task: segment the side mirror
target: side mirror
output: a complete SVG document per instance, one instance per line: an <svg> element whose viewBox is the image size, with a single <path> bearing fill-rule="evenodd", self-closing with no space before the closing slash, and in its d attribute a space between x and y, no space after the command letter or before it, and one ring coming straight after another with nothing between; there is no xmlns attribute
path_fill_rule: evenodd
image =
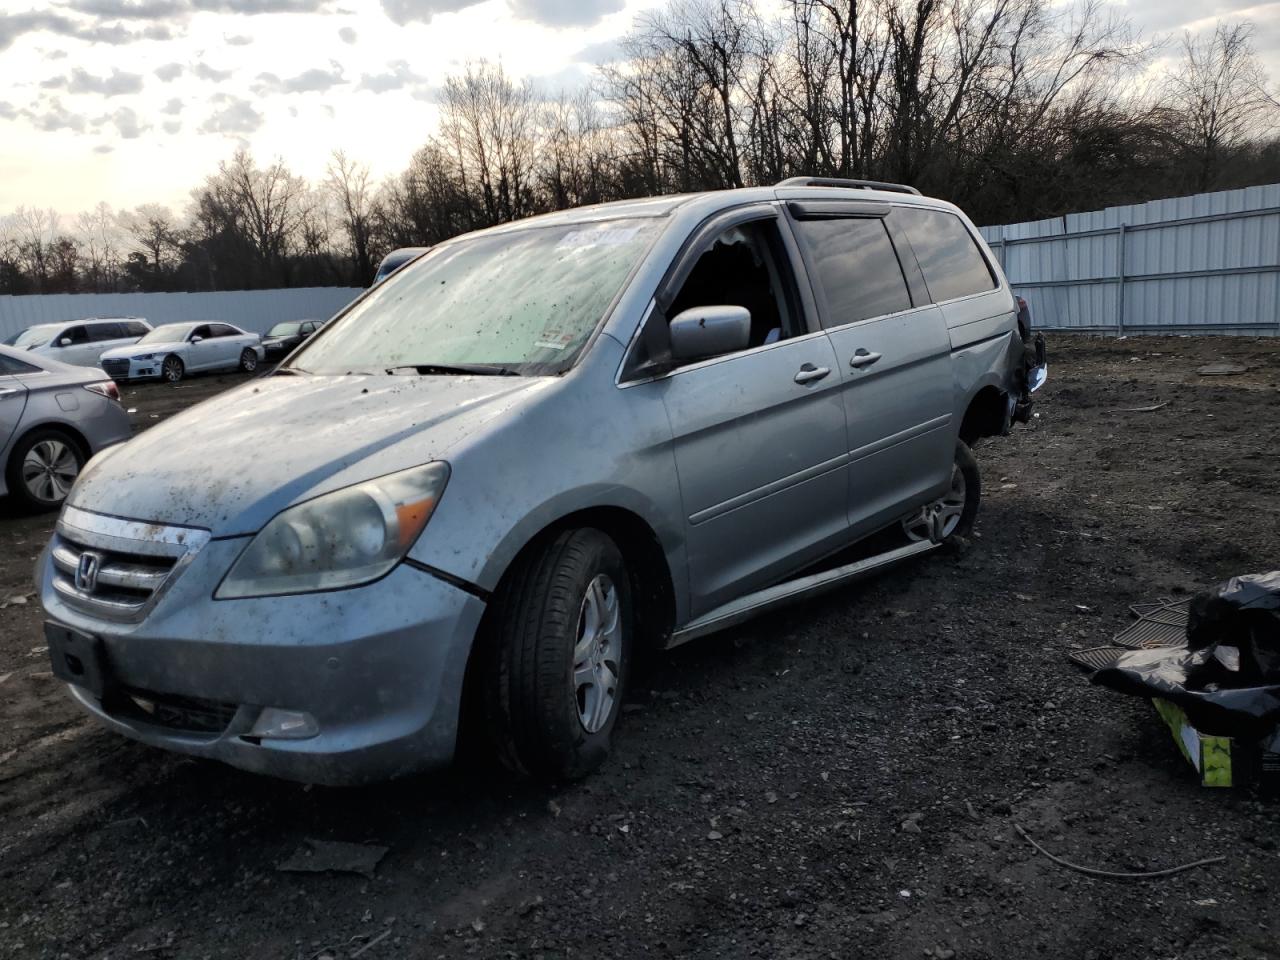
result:
<svg viewBox="0 0 1280 960"><path fill-rule="evenodd" d="M675 361L684 362L713 357L745 349L749 344L751 325L751 314L747 308L733 305L691 307L670 320L670 337L672 356Z"/></svg>
<svg viewBox="0 0 1280 960"><path fill-rule="evenodd" d="M192 336L190 339L190 343L195 344L201 342L204 338L200 336Z"/></svg>
<svg viewBox="0 0 1280 960"><path fill-rule="evenodd" d="M68 337L64 337L59 340L57 345L61 347L66 347L72 345L72 339Z"/></svg>

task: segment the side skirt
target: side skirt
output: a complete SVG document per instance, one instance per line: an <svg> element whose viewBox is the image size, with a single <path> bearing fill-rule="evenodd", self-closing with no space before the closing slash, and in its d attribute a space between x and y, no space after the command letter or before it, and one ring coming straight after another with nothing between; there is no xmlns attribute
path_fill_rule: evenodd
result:
<svg viewBox="0 0 1280 960"><path fill-rule="evenodd" d="M913 543L830 570L781 583L734 600L711 611L674 632L664 648L670 649L684 643L738 624L761 614L864 578L911 557L926 553L939 546L926 540Z"/></svg>

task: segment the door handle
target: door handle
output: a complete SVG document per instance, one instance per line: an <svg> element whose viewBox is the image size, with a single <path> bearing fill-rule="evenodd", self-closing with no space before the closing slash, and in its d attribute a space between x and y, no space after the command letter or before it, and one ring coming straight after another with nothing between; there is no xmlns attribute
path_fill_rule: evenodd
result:
<svg viewBox="0 0 1280 960"><path fill-rule="evenodd" d="M0 398L5 397L12 395L18 394L19 390L16 388L0 388Z"/></svg>
<svg viewBox="0 0 1280 960"><path fill-rule="evenodd" d="M824 367L815 367L809 363L804 363L799 371L794 375L794 381L799 384L805 384L823 379L830 373L830 368Z"/></svg>
<svg viewBox="0 0 1280 960"><path fill-rule="evenodd" d="M849 362L851 367L858 368L869 366L877 362L883 356L879 353L869 352L863 348L859 348L851 358Z"/></svg>

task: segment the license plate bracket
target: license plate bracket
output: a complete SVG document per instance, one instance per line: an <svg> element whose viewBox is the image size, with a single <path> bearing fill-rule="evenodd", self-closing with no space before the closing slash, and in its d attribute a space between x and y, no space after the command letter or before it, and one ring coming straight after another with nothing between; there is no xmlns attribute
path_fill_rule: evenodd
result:
<svg viewBox="0 0 1280 960"><path fill-rule="evenodd" d="M101 700L105 695L110 685L110 677L102 639L52 621L45 621L44 628L53 674L68 683L81 687Z"/></svg>

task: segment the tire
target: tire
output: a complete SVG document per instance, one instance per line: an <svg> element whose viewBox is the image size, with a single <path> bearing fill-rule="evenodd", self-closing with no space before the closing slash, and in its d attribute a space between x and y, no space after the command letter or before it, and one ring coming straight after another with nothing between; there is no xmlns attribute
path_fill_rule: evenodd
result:
<svg viewBox="0 0 1280 960"><path fill-rule="evenodd" d="M484 719L490 742L502 763L513 771L551 782L582 778L598 767L608 755L612 731L620 712L630 662L634 630L631 583L623 557L613 541L597 529L567 530L519 562L498 592L493 616L485 631L486 656L481 677Z"/></svg>
<svg viewBox="0 0 1280 960"><path fill-rule="evenodd" d="M185 372L185 367L181 358L175 355L169 355L162 361L161 372L161 377L165 382L172 383L176 383L181 380Z"/></svg>
<svg viewBox="0 0 1280 960"><path fill-rule="evenodd" d="M66 433L56 429L38 429L22 438L13 448L6 469L6 481L9 493L28 508L39 510L52 510L58 508L65 499L75 479L83 468L87 457L79 442Z"/></svg>
<svg viewBox="0 0 1280 960"><path fill-rule="evenodd" d="M981 499L981 474L970 446L957 439L953 463L951 489L942 497L926 505L902 521L903 530L909 539L916 541L932 539L938 544L969 536L975 522Z"/></svg>
<svg viewBox="0 0 1280 960"><path fill-rule="evenodd" d="M259 361L255 350L245 348L240 355L239 367L242 372L251 373L257 369Z"/></svg>

